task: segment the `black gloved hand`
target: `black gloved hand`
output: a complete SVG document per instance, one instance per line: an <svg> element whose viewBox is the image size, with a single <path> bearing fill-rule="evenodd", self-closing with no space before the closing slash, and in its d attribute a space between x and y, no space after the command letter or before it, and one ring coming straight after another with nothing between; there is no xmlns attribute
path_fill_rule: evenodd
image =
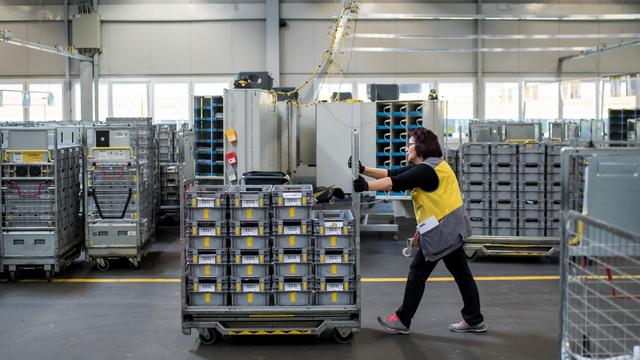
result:
<svg viewBox="0 0 640 360"><path fill-rule="evenodd" d="M356 192L361 192L366 191L369 189L367 181L361 176L360 176L355 180L353 182L353 191Z"/></svg>
<svg viewBox="0 0 640 360"><path fill-rule="evenodd" d="M359 173L363 173L365 169L365 167L361 164L360 160L358 163L359 167ZM352 168L352 158L351 155L348 161L348 167L351 168Z"/></svg>

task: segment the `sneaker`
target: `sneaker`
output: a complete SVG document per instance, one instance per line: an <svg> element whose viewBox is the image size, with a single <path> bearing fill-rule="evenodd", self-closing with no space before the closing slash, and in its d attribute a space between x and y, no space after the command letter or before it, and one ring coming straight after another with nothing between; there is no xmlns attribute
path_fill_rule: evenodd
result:
<svg viewBox="0 0 640 360"><path fill-rule="evenodd" d="M397 316L395 312L385 318L378 316L377 320L384 328L394 333L409 334L410 332L409 328L404 325Z"/></svg>
<svg viewBox="0 0 640 360"><path fill-rule="evenodd" d="M453 331L454 332L462 332L460 333L468 332L472 332L477 333L486 332L488 328L488 326L483 322L480 323L472 326L467 324L464 320L461 320L460 322L452 324L449 325L449 330Z"/></svg>

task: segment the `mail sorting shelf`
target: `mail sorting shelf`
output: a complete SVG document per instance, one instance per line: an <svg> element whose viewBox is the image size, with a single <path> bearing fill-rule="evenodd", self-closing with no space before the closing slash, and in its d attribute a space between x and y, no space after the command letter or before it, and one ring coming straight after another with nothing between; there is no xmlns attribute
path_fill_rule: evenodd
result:
<svg viewBox="0 0 640 360"><path fill-rule="evenodd" d="M406 152L408 144L408 139L412 131L422 126L422 113L423 101L395 101L391 102L376 102L376 168L397 169L408 165L406 158ZM407 192L379 192L379 195L408 196Z"/></svg>
<svg viewBox="0 0 640 360"><path fill-rule="evenodd" d="M0 237L0 272L6 269L11 280L15 280L18 271L22 268L36 268L44 270L46 279L50 281L55 274L79 256L83 244L82 221L80 217L80 175L82 167L82 149L79 144L77 127L28 127L18 126L0 129L3 138L0 168L0 179L2 210L2 223Z"/></svg>
<svg viewBox="0 0 640 360"><path fill-rule="evenodd" d="M149 122L144 119L111 119L112 124L92 126L86 129L88 153L86 165L85 207L86 221L85 229L87 256L97 262L98 270L105 271L109 268L109 258L127 258L133 267L137 267L142 259L148 252L154 239L155 223L155 189L150 179L154 178L155 162L153 144L153 128ZM119 124L131 120L128 126Z"/></svg>
<svg viewBox="0 0 640 360"><path fill-rule="evenodd" d="M196 175L212 177L221 179L224 175L224 135L223 98L220 96L196 96L194 99L194 129L195 137L194 158L196 162Z"/></svg>

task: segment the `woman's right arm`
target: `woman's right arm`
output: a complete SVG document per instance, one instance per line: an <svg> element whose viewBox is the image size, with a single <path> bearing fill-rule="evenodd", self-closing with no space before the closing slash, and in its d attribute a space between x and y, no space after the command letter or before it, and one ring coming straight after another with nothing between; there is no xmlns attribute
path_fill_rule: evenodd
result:
<svg viewBox="0 0 640 360"><path fill-rule="evenodd" d="M373 168L369 167L365 167L363 172L361 173L364 175L371 177L375 179L380 179L389 176L388 174L388 170L386 169Z"/></svg>

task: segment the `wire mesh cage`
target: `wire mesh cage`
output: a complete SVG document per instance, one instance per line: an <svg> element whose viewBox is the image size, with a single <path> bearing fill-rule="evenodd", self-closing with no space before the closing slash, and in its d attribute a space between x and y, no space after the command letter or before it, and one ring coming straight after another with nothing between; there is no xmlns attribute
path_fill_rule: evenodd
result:
<svg viewBox="0 0 640 360"><path fill-rule="evenodd" d="M640 358L640 234L633 234L570 210L566 215L565 251L563 255L562 346L563 359L599 359L634 360Z"/></svg>

